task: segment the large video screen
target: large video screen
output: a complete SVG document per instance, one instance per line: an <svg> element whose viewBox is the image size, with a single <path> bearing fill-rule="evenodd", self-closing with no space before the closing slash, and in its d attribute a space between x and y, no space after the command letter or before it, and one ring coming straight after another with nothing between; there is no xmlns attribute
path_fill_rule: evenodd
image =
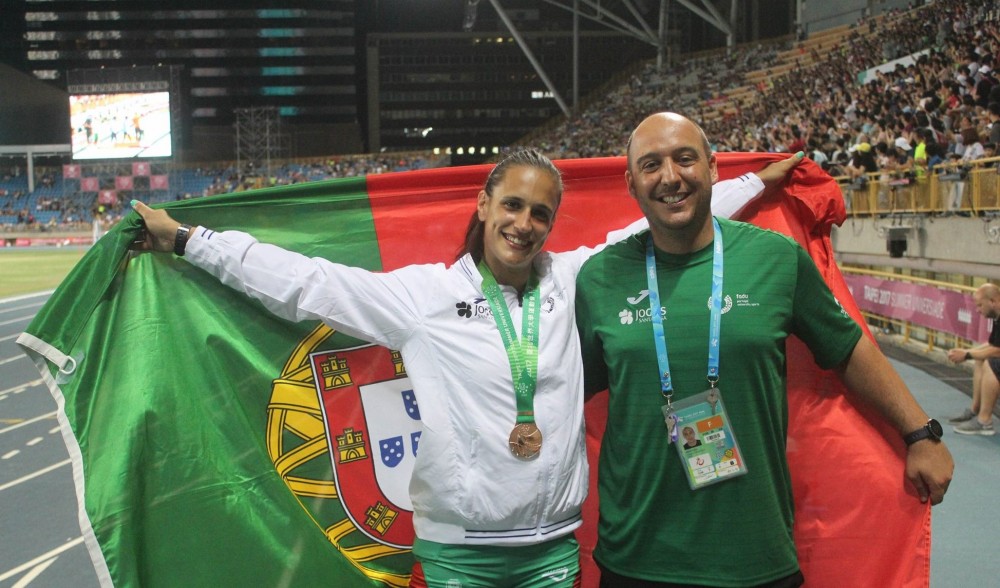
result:
<svg viewBox="0 0 1000 588"><path fill-rule="evenodd" d="M71 144L74 160L168 157L172 155L172 146L169 101L169 92L158 92L89 94L70 95L70 118L72 130Z"/></svg>

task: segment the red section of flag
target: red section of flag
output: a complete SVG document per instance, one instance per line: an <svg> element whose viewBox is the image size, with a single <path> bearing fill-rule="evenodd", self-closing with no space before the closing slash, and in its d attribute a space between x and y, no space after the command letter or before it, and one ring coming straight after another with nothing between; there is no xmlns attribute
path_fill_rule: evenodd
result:
<svg viewBox="0 0 1000 588"><path fill-rule="evenodd" d="M857 585L878 577L880 585L920 587L929 585L930 539L930 511L904 479L905 448L897 433L879 416L858 405L833 375L816 367L810 352L796 339L788 344L789 426L788 453L796 505L795 538L802 570L811 588ZM490 165L378 175L366 178L384 269L388 270L412 263L429 263L455 259ZM863 320L835 264L829 236L831 226L846 219L843 198L835 181L809 160L798 167L784 189L746 208L742 219L792 236L808 251L845 309L863 326ZM557 251L603 242L608 231L621 228L641 216L637 206L625 189L625 158L557 161L567 187L546 249ZM606 396L598 394L585 405L592 475L584 526L579 532L585 587L596 587L598 575L590 556L596 537L597 506L596 459L606 416ZM733 178L788 155L722 153L717 155L720 178Z"/></svg>
<svg viewBox="0 0 1000 588"><path fill-rule="evenodd" d="M63 178L81 178L81 169L80 165L76 164L67 164L63 166Z"/></svg>
<svg viewBox="0 0 1000 588"><path fill-rule="evenodd" d="M132 176L149 176L151 172L150 169L150 164L147 162L133 162L132 167Z"/></svg>
<svg viewBox="0 0 1000 588"><path fill-rule="evenodd" d="M133 176L117 176L115 179L115 185L116 189L121 190L131 190L133 187Z"/></svg>
<svg viewBox="0 0 1000 588"><path fill-rule="evenodd" d="M480 165L384 174L367 177L367 187L378 236L383 268L389 270L413 263L431 263L454 260L463 242L467 225L476 208L477 197L492 166ZM625 188L623 159L619 157L556 161L563 174L565 190L553 230L545 246L549 251L564 251L584 245L594 245L604 242L608 230L624 227L642 215Z"/></svg>

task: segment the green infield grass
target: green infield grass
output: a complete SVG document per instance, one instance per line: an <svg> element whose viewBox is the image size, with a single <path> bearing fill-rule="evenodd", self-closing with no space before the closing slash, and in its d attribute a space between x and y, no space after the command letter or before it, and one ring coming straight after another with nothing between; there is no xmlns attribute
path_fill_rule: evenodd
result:
<svg viewBox="0 0 1000 588"><path fill-rule="evenodd" d="M23 248L0 248L0 298L4 298L54 289L66 276L72 268L88 250L84 247L56 248L43 248L25 247Z"/></svg>

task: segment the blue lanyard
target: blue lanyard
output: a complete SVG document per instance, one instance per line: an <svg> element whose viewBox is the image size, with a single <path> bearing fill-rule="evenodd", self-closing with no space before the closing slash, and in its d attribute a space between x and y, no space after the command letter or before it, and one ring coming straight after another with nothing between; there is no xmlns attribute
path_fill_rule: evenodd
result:
<svg viewBox="0 0 1000 588"><path fill-rule="evenodd" d="M651 234L647 240L646 255L646 266L650 308L661 383L661 392L669 402L673 394L673 386L671 380L666 341L660 304L653 239ZM723 245L721 231L718 221L713 216L714 239L710 328L707 379L713 388L719 378L719 363L723 266Z"/></svg>

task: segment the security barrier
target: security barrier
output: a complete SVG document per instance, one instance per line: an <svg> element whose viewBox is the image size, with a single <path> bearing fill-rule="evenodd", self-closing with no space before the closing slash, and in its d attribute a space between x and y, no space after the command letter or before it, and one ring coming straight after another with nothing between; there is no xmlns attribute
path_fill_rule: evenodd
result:
<svg viewBox="0 0 1000 588"><path fill-rule="evenodd" d="M855 216L887 215L899 213L953 214L977 215L1000 213L1000 181L998 177L1000 156L966 163L954 162L941 163L921 174L914 172L901 173L884 171L868 173L854 179L842 176L836 178L842 190L848 214Z"/></svg>

